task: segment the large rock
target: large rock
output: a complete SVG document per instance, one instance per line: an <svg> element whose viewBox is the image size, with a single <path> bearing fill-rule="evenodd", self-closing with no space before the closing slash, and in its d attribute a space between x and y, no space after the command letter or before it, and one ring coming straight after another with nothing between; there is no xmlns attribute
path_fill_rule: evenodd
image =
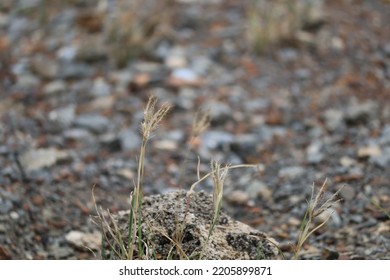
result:
<svg viewBox="0 0 390 280"><path fill-rule="evenodd" d="M151 251L149 256L154 256L159 259L167 259L170 253L176 252L176 248L173 242L178 226L183 226L183 237L181 242L181 246L186 255L194 259L198 259L203 247L203 255L202 259L219 260L231 260L270 259L275 258L278 252L277 248L271 242L276 243L272 239L268 238L265 234L243 223L236 221L222 212L219 217L218 223L214 229L209 241L205 245L209 231L213 213L213 204L211 196L203 192L196 193L175 192L167 194L145 197L142 206L142 223L143 239ZM115 218L124 240L127 240L129 215L129 211L121 211Z"/></svg>

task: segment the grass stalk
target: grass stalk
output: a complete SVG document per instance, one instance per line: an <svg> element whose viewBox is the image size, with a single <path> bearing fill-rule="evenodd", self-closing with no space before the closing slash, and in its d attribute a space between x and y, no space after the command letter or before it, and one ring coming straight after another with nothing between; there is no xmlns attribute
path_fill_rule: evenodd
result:
<svg viewBox="0 0 390 280"><path fill-rule="evenodd" d="M297 260L305 242L311 235L327 223L331 216L332 216L333 212L328 213L325 219L318 225L313 227L314 222L315 218L319 216L326 211L332 208L339 200L335 199L342 188L340 189L324 202L322 202L325 191L327 180L325 180L316 195L315 190L314 184L312 187L312 191L310 200L308 201L308 205L300 226L300 230L294 250L294 259Z"/></svg>

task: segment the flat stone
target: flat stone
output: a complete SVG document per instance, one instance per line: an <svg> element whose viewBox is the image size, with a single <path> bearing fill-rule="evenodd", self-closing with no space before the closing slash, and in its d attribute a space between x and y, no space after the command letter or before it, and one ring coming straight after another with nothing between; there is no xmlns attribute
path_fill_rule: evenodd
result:
<svg viewBox="0 0 390 280"><path fill-rule="evenodd" d="M49 115L49 121L57 126L59 126L60 129L69 127L73 121L75 117L75 109L76 109L74 105L70 105L65 107L59 108L50 112Z"/></svg>
<svg viewBox="0 0 390 280"><path fill-rule="evenodd" d="M363 158L379 156L383 153L382 152L379 146L374 144L372 145L371 145L359 148L357 154L359 158Z"/></svg>
<svg viewBox="0 0 390 280"><path fill-rule="evenodd" d="M250 198L254 199L256 198L260 198L266 201L272 199L272 193L273 193L270 187L268 187L264 182L257 180L255 180L251 182L247 188L247 191L250 197Z"/></svg>
<svg viewBox="0 0 390 280"><path fill-rule="evenodd" d="M46 95L53 95L62 93L66 91L66 85L64 81L60 80L55 80L45 85L43 89L43 93Z"/></svg>
<svg viewBox="0 0 390 280"><path fill-rule="evenodd" d="M87 250L87 248L94 250L99 250L101 246L101 233L99 232L87 233L75 230L68 232L65 237L66 240L71 244L80 249Z"/></svg>
<svg viewBox="0 0 390 280"><path fill-rule="evenodd" d="M328 130L333 131L341 127L344 123L344 112L337 110L333 109L329 109L324 112L323 117L325 121L325 125Z"/></svg>
<svg viewBox="0 0 390 280"><path fill-rule="evenodd" d="M290 179L294 179L301 176L305 173L305 169L303 167L299 166L293 166L289 167L286 167L280 170L278 174L280 178L281 177L285 177Z"/></svg>
<svg viewBox="0 0 390 280"><path fill-rule="evenodd" d="M231 134L227 132L214 130L215 131L209 131L202 134L201 137L202 145L210 149L215 149L223 146L228 145L233 142L234 138L235 137Z"/></svg>
<svg viewBox="0 0 390 280"><path fill-rule="evenodd" d="M366 123L375 116L375 115L378 110L378 105L376 102L372 101L367 101L363 103L358 103L357 101L353 101L347 108L346 110L345 117L344 115L346 121L353 124L356 123Z"/></svg>
<svg viewBox="0 0 390 280"><path fill-rule="evenodd" d="M73 128L71 129L65 130L63 134L64 138L68 140L77 140L75 141L81 140L83 141L92 139L92 135L88 130L81 128Z"/></svg>
<svg viewBox="0 0 390 280"><path fill-rule="evenodd" d="M2 200L0 197L0 214L6 214L12 210L13 206L13 204L8 200Z"/></svg>
<svg viewBox="0 0 390 280"><path fill-rule="evenodd" d="M339 193L341 197L345 200L349 201L353 199L355 197L356 193L355 188L349 185L346 185L342 187Z"/></svg>
<svg viewBox="0 0 390 280"><path fill-rule="evenodd" d="M130 128L120 133L119 138L121 149L125 151L130 151L139 149L141 144L141 139L138 131Z"/></svg>
<svg viewBox="0 0 390 280"><path fill-rule="evenodd" d="M233 204L240 205L245 205L248 203L249 199L249 195L247 192L240 190L235 190L226 195L226 200L231 203Z"/></svg>
<svg viewBox="0 0 390 280"><path fill-rule="evenodd" d="M59 161L68 160L70 156L68 152L59 150L52 148L48 148L46 149L42 148L40 149L35 149L29 150L25 152L20 156L19 160L25 171L29 172L34 170L38 170L46 167L50 167L54 165Z"/></svg>
<svg viewBox="0 0 390 280"><path fill-rule="evenodd" d="M75 126L87 129L94 133L98 133L97 134L106 132L110 123L110 121L106 118L100 115L96 114L85 114L77 117L74 121Z"/></svg>
<svg viewBox="0 0 390 280"><path fill-rule="evenodd" d="M169 254L174 253L174 258L178 257L172 249L173 244L169 238L174 239L177 229L178 224L182 226L184 238L181 243L181 247L186 257L199 258L202 251L203 253L202 259L213 260L229 260L272 259L276 257L278 251L274 245L270 243L270 238L265 234L245 224L234 220L221 211L217 224L214 228L208 241L210 226L213 215L213 203L212 196L202 192L196 193L174 192L163 195L149 196L144 198L141 214L144 222L141 226L143 231L148 233L148 241L153 247L153 257L160 259L167 259ZM124 240L127 241L129 215L129 211L123 211L114 216ZM134 256L137 256L137 246L134 246L136 251ZM117 255L113 257L121 259Z"/></svg>

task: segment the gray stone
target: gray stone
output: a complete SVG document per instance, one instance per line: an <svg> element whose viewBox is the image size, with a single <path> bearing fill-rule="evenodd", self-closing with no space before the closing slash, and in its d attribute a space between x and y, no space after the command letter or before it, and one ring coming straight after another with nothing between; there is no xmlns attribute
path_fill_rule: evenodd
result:
<svg viewBox="0 0 390 280"><path fill-rule="evenodd" d="M82 63L67 62L61 64L60 73L60 77L66 79L80 79L87 78L92 76L94 72L93 68L87 65Z"/></svg>
<svg viewBox="0 0 390 280"><path fill-rule="evenodd" d="M198 96L197 91L191 88L183 87L181 88L180 88L178 96L174 100L176 107L182 109L186 110L190 110L194 108L194 101L197 96Z"/></svg>
<svg viewBox="0 0 390 280"><path fill-rule="evenodd" d="M28 172L41 169L46 167L50 167L56 164L57 162L67 160L70 158L70 155L65 151L58 150L53 148L48 148L46 149L42 148L40 149L32 149L25 152L21 155L19 159L22 166L24 170Z"/></svg>
<svg viewBox="0 0 390 280"><path fill-rule="evenodd" d="M191 61L191 67L198 75L202 76L206 76L209 70L213 63L210 59L204 56L196 56L198 57L193 57Z"/></svg>
<svg viewBox="0 0 390 280"><path fill-rule="evenodd" d="M259 180L255 180L251 182L247 188L247 191L251 199L260 198L266 201L270 200L272 197L272 190L263 182Z"/></svg>
<svg viewBox="0 0 390 280"><path fill-rule="evenodd" d="M267 235L247 225L234 220L223 212L220 213L217 224L213 230L209 240L208 239L214 209L212 197L204 192L194 192L190 193L180 192L176 192L163 195L145 197L142 205L142 209L141 213L143 222L141 227L145 237L148 232L148 243L152 245L154 254L149 256L159 259L167 259L170 253L177 254L171 249L175 244L170 241L170 239L174 240L178 224L182 226L182 230L184 238L181 242L181 247L184 253L187 257L204 259L209 260L228 260L271 259L275 258L278 253L275 245L271 244L270 239ZM129 211L124 211L114 216L124 240L127 241L128 231ZM114 259L120 257L114 255ZM138 246L134 246L136 251ZM179 257L175 255L174 258Z"/></svg>
<svg viewBox="0 0 390 280"><path fill-rule="evenodd" d="M380 144L385 145L386 145L390 144L390 125L386 125L383 129L379 140Z"/></svg>
<svg viewBox="0 0 390 280"><path fill-rule="evenodd" d="M92 94L95 96L107 96L110 94L111 90L111 86L102 78L98 78L94 80L94 81L92 89Z"/></svg>
<svg viewBox="0 0 390 280"><path fill-rule="evenodd" d="M303 167L299 166L292 166L290 167L286 167L281 169L278 174L279 176L280 177L292 179L294 179L301 176L305 174L305 170Z"/></svg>
<svg viewBox="0 0 390 280"><path fill-rule="evenodd" d="M309 69L303 68L302 69L298 69L294 71L294 76L299 79L301 80L305 80L309 79L311 75L311 71Z"/></svg>
<svg viewBox="0 0 390 280"><path fill-rule="evenodd" d="M349 185L346 185L342 187L339 193L342 198L347 201L353 200L356 194L355 188Z"/></svg>
<svg viewBox="0 0 390 280"><path fill-rule="evenodd" d="M233 113L230 107L225 103L217 101L211 101L209 102L203 106L203 111L209 111L212 122L221 123L223 123L232 118Z"/></svg>
<svg viewBox="0 0 390 280"><path fill-rule="evenodd" d="M48 62L49 58L41 56L37 56L32 62L32 67L34 72L39 76L46 79L52 79L56 78L59 72L59 67L56 61L52 61Z"/></svg>
<svg viewBox="0 0 390 280"><path fill-rule="evenodd" d="M240 190L233 190L232 192L228 193L225 197L226 200L231 203L237 205L245 205L248 203L249 199L250 198L248 193L244 191Z"/></svg>
<svg viewBox="0 0 390 280"><path fill-rule="evenodd" d="M66 85L64 81L60 80L55 80L45 85L43 89L43 93L46 95L51 95L60 94L66 91Z"/></svg>
<svg viewBox="0 0 390 280"><path fill-rule="evenodd" d="M257 147L259 143L259 140L257 136L253 134L242 134L244 135L239 135L235 136L234 140L231 145L231 149L239 156L245 158L245 157L249 157L255 155L257 151Z"/></svg>
<svg viewBox="0 0 390 280"><path fill-rule="evenodd" d="M334 131L339 128L343 126L344 122L344 113L341 111L333 109L329 109L324 112L323 117L325 121L326 128L330 131Z"/></svg>
<svg viewBox="0 0 390 280"><path fill-rule="evenodd" d="M35 88L40 84L40 80L35 76L31 74L22 74L17 77L17 81L16 86L17 87L24 90L29 90L33 88Z"/></svg>
<svg viewBox="0 0 390 280"><path fill-rule="evenodd" d="M386 147L386 149L385 147L380 155L378 155L370 157L369 162L385 170L390 163L390 147Z"/></svg>
<svg viewBox="0 0 390 280"><path fill-rule="evenodd" d="M210 131L206 132L201 135L202 145L203 145L209 149L215 149L224 147L231 144L234 140L234 136L228 132L215 130L214 131Z"/></svg>
<svg viewBox="0 0 390 280"><path fill-rule="evenodd" d="M139 133L136 129L132 129L130 128L120 133L119 138L121 149L125 151L131 151L139 149L141 144L141 139Z"/></svg>
<svg viewBox="0 0 390 280"><path fill-rule="evenodd" d="M61 60L66 61L70 61L74 60L77 54L77 48L74 46L64 46L58 50L57 53L57 57Z"/></svg>
<svg viewBox="0 0 390 280"><path fill-rule="evenodd" d="M89 130L94 133L98 134L106 132L110 124L110 121L106 118L100 115L96 114L85 114L77 117L74 121L74 125L77 127L84 128Z"/></svg>
<svg viewBox="0 0 390 280"><path fill-rule="evenodd" d="M70 105L65 107L54 110L49 113L49 121L60 129L67 128L70 126L73 121L75 117L75 107L74 105Z"/></svg>
<svg viewBox="0 0 390 280"><path fill-rule="evenodd" d="M172 77L176 79L181 80L188 82L196 82L199 78L197 74L195 72L188 68L178 68L180 69L175 69L172 73Z"/></svg>
<svg viewBox="0 0 390 280"><path fill-rule="evenodd" d="M65 139L70 140L77 140L75 141L81 140L86 141L84 140L89 140L93 137L92 136L88 131L88 130L81 128L74 128L64 131L63 135Z"/></svg>
<svg viewBox="0 0 390 280"><path fill-rule="evenodd" d="M378 104L376 102L372 101L368 101L361 103L356 102L358 101L354 101L347 107L345 115L345 120L349 123L366 123L372 119L377 113L378 108Z"/></svg>
<svg viewBox="0 0 390 280"><path fill-rule="evenodd" d="M306 151L307 155L307 162L313 164L317 164L321 162L324 158L324 156L321 152L322 147L322 143L319 141L313 141L308 147Z"/></svg>
<svg viewBox="0 0 390 280"><path fill-rule="evenodd" d="M0 197L0 214L5 214L9 213L12 209L13 208L13 204L8 200L2 200Z"/></svg>

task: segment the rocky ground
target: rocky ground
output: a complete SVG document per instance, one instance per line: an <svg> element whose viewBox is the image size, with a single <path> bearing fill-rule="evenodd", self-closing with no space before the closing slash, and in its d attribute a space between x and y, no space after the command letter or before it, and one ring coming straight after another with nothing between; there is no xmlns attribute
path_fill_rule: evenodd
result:
<svg viewBox="0 0 390 280"><path fill-rule="evenodd" d="M245 1L174 1L175 8L160 10L159 19L163 20L164 10L174 21L161 22L158 26L170 26L168 31L123 56L124 42L108 36L130 24L125 16L118 26L111 23L116 1L43 1L9 1L0 3L0 259L99 259L99 228L90 220L95 211L92 196L93 185L98 204L114 213L129 208L128 199L136 173L136 160L140 143L139 128L145 103L151 94L175 106L148 146L144 194L163 194L179 189L178 183L187 150L192 121L197 110L211 109L212 124L197 141L186 166L184 188L196 180L197 158L199 154L201 174L208 173L211 158L233 164L247 163L258 164L258 168L232 169L225 186L224 210L234 218L266 233L278 241L287 259L292 256L291 244L295 243L312 185L320 186L326 178L329 195L344 186L330 222L308 240L301 255L302 259L390 259L390 220L387 214L390 204L390 61L390 6L387 0L327 0L320 23L302 31L294 38L271 46L261 54L255 54L245 39ZM212 183L207 181L198 188L211 193Z"/></svg>

